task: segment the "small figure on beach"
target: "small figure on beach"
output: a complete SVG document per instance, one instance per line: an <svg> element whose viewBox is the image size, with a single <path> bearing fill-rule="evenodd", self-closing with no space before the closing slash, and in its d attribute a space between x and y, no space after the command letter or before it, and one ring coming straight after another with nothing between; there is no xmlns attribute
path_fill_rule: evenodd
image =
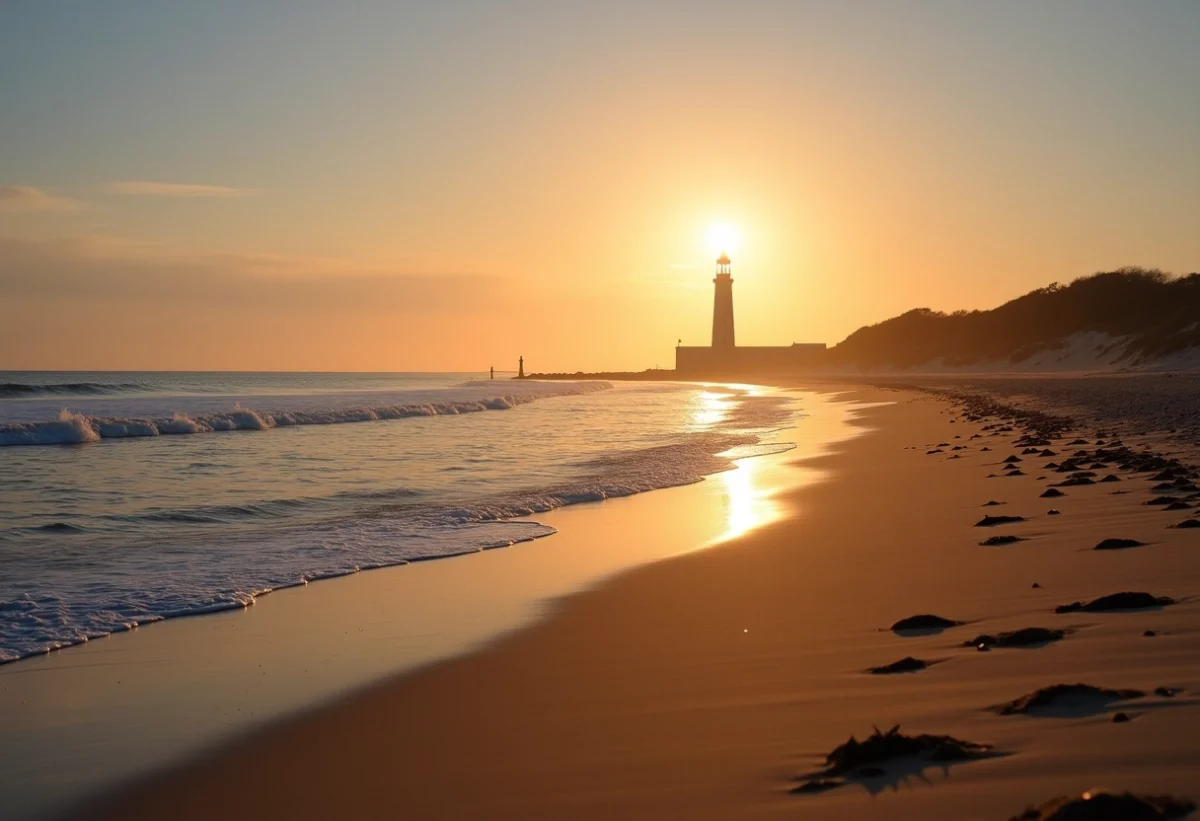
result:
<svg viewBox="0 0 1200 821"><path fill-rule="evenodd" d="M490 379L494 381L494 366L493 366L489 368L490 374Z"/></svg>

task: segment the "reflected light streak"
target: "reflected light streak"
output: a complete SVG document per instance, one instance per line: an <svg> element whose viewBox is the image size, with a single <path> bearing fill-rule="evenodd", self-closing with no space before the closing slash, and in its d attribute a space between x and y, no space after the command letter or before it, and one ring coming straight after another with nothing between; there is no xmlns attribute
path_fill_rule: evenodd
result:
<svg viewBox="0 0 1200 821"><path fill-rule="evenodd" d="M716 541L725 541L742 535L779 519L782 514L780 507L771 496L764 479L763 472L770 463L761 458L748 458L737 461L735 469L714 476L721 484L724 497L726 526L724 531Z"/></svg>
<svg viewBox="0 0 1200 821"><path fill-rule="evenodd" d="M697 397L695 406L692 412L692 421L697 427L706 428L713 426L725 419L729 410L729 396L718 393L703 391Z"/></svg>

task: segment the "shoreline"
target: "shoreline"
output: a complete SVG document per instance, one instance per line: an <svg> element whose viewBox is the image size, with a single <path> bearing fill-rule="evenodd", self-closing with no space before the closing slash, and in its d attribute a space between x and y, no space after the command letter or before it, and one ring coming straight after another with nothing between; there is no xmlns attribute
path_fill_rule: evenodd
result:
<svg viewBox="0 0 1200 821"><path fill-rule="evenodd" d="M566 506L532 517L559 530L555 537L472 554L474 561L410 563L275 591L251 608L210 614L203 619L174 619L0 667L0 685L7 700L25 708L9 732L8 757L1 753L10 811L32 819L63 807L55 792L75 799L238 739L400 675L479 648L554 615L562 599L639 565L726 538L730 518L776 516L766 495L809 478L787 464L841 430L842 407L820 410L828 401L810 395L802 398L802 415L792 423L796 450L739 460L734 470L711 475L697 483L596 503ZM95 745L80 733L107 738L103 762L72 751ZM62 773L48 774L38 760L58 762L73 762ZM87 693L86 705L77 703L79 690Z"/></svg>
<svg viewBox="0 0 1200 821"><path fill-rule="evenodd" d="M111 796L76 818L206 817L269 795L273 813L301 818L415 815L424 818L790 817L801 811L808 818L1004 818L1049 798L1095 787L1187 794L1200 759L1192 740L1200 730L1200 665L1195 538L1133 494L1114 497L1105 485L1070 489L1061 517L1046 517L1035 473L1008 478L995 475L1015 436L956 419L957 411L929 396L861 389L843 399L894 401L866 410L854 423L873 432L843 442L807 466L831 471L829 480L787 492L783 503L802 512L710 549L646 565L574 596L550 618L493 644L318 709ZM932 732L992 745L1003 755L984 761L887 773L817 795L791 796L798 775L816 768L826 752L852 735L899 723L909 732ZM1060 717L1002 717L984 708L1054 683L1078 680L1109 687L1170 688L1171 696L1136 702L1131 723L1114 725L1110 705ZM1063 617L1053 607L1123 589L1144 589L1179 600L1163 610ZM971 635L1045 624L1065 626L1071 634L1050 646L983 653L962 645ZM995 496L1030 519L1012 529L1030 543L999 548L979 546L982 503ZM966 622L941 634L900 637L886 627L899 618L928 611ZM926 671L898 676L870 676L865 668L914 654L940 662ZM1105 537L1142 535L1150 547L1094 553L1087 548ZM992 437L957 460L936 445L967 434Z"/></svg>

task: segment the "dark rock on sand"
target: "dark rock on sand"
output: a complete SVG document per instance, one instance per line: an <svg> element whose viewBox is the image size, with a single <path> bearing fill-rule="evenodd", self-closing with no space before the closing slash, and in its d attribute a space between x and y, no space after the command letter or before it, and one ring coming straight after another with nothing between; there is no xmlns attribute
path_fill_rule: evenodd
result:
<svg viewBox="0 0 1200 821"><path fill-rule="evenodd" d="M1000 506L1006 503L994 500L990 500L981 506L987 507L994 506Z"/></svg>
<svg viewBox="0 0 1200 821"><path fill-rule="evenodd" d="M1035 582L1032 585L1032 589L1039 589L1042 587L1039 583Z"/></svg>
<svg viewBox="0 0 1200 821"><path fill-rule="evenodd" d="M1154 690L1155 695L1166 698L1171 698L1181 692L1182 692L1181 688L1159 687Z"/></svg>
<svg viewBox="0 0 1200 821"><path fill-rule="evenodd" d="M929 662L909 656L894 662L886 665L868 668L868 672L875 675L884 675L901 673L914 672L926 669L931 664Z"/></svg>
<svg viewBox="0 0 1200 821"><path fill-rule="evenodd" d="M1110 702L1144 698L1145 692L1133 689L1108 689L1080 683L1074 684L1057 684L1034 691L1010 702L994 705L991 709L1001 715L1011 715L1026 714L1058 708L1075 708L1088 705L1101 705Z"/></svg>
<svg viewBox="0 0 1200 821"><path fill-rule="evenodd" d="M985 517L975 524L976 527L990 527L1000 525L1025 521L1024 517L1020 516L990 516Z"/></svg>
<svg viewBox="0 0 1200 821"><path fill-rule="evenodd" d="M1047 515L1061 515L1059 510L1055 509L1050 509L1047 511Z"/></svg>
<svg viewBox="0 0 1200 821"><path fill-rule="evenodd" d="M1145 502L1145 505L1150 506L1165 506L1180 501L1179 497L1169 496L1159 496Z"/></svg>
<svg viewBox="0 0 1200 821"><path fill-rule="evenodd" d="M1014 631L1004 632L995 635L989 634L980 635L968 642L964 642L964 646L973 646L978 647L982 645L999 648L1028 647L1047 644L1064 638L1068 631L1064 630L1036 627L1029 627Z"/></svg>
<svg viewBox="0 0 1200 821"><path fill-rule="evenodd" d="M1059 487L1067 487L1092 485L1096 483L1094 479L1086 476L1074 476L1067 479L1057 485Z"/></svg>
<svg viewBox="0 0 1200 821"><path fill-rule="evenodd" d="M895 632L925 630L939 630L960 625L964 622L955 621L931 614L918 614L898 621L892 625L890 629Z"/></svg>
<svg viewBox="0 0 1200 821"><path fill-rule="evenodd" d="M1026 540L1022 537L1011 535L1001 535L997 536L993 536L979 543L982 546L1002 546Z"/></svg>
<svg viewBox="0 0 1200 821"><path fill-rule="evenodd" d="M1167 795L1160 796L1136 795L1129 793L1113 793L1092 791L1077 798L1062 796L1051 800L1038 807L1030 807L1020 815L1012 817L1009 821L1165 821L1182 818L1195 809L1195 804L1188 800Z"/></svg>
<svg viewBox="0 0 1200 821"><path fill-rule="evenodd" d="M1174 511L1187 509L1191 509L1192 505L1183 501L1177 501L1168 505L1163 509L1166 511Z"/></svg>
<svg viewBox="0 0 1200 821"><path fill-rule="evenodd" d="M1086 602L1075 602L1070 604L1058 606L1055 612L1060 614L1074 612L1101 612L1121 610L1129 610L1153 608L1171 605L1176 601L1168 597L1156 597L1146 592L1121 592L1108 595Z"/></svg>
<svg viewBox="0 0 1200 821"><path fill-rule="evenodd" d="M1108 538L1095 545L1093 550L1108 550L1133 548L1142 546L1146 543L1131 539L1117 538Z"/></svg>
<svg viewBox="0 0 1200 821"><path fill-rule="evenodd" d="M1189 529L1200 528L1200 519L1188 519L1174 526L1177 529Z"/></svg>
<svg viewBox="0 0 1200 821"><path fill-rule="evenodd" d="M1014 463L1022 462L1023 460L1018 456L1014 455L1010 455L1003 460L1003 463L1009 464Z"/></svg>
<svg viewBox="0 0 1200 821"><path fill-rule="evenodd" d="M1147 630L1143 632L1143 637L1156 637L1157 635L1156 631L1152 630Z"/></svg>
<svg viewBox="0 0 1200 821"><path fill-rule="evenodd" d="M1118 712L1113 715L1112 719L1112 723L1125 723L1130 721L1131 717L1126 713L1122 712Z"/></svg>
<svg viewBox="0 0 1200 821"><path fill-rule="evenodd" d="M1019 469L1013 469L1003 474L1004 477L1009 477L1022 476L1027 475Z"/></svg>
<svg viewBox="0 0 1200 821"><path fill-rule="evenodd" d="M1062 491L1052 487L1044 491L1040 496L1040 498L1058 498L1067 495Z"/></svg>
<svg viewBox="0 0 1200 821"><path fill-rule="evenodd" d="M1109 474L1099 480L1102 483L1113 483L1122 481L1119 477L1114 474Z"/></svg>

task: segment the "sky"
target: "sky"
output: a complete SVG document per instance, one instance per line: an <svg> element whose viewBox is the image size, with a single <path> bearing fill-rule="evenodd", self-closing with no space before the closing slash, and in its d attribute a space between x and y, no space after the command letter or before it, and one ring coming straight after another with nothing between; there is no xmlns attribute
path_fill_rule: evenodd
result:
<svg viewBox="0 0 1200 821"><path fill-rule="evenodd" d="M1186 273L1200 268L1200 4L1193 0L950 2L574 2L319 2L315 0L52 0L0 0L0 369L378 370L429 371L511 369L520 355L534 371L671 368L675 343L708 345L712 317L713 225L734 225L740 240L732 251L738 344L836 343L857 328L920 306L943 310L989 308L1036 287L1130 264Z"/></svg>

